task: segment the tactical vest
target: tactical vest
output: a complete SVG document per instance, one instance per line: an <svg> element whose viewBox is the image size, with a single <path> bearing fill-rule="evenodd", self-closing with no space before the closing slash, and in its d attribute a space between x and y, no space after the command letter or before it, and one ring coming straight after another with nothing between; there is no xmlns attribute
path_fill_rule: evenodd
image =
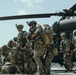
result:
<svg viewBox="0 0 76 75"><path fill-rule="evenodd" d="M63 52L69 52L70 50L70 43L69 39L66 38L65 40L61 40L63 41L62 44L62 48Z"/></svg>
<svg viewBox="0 0 76 75"><path fill-rule="evenodd" d="M26 43L26 38L27 32L26 31L22 31L22 32L18 34L18 36L17 40L18 44L22 47L24 47Z"/></svg>

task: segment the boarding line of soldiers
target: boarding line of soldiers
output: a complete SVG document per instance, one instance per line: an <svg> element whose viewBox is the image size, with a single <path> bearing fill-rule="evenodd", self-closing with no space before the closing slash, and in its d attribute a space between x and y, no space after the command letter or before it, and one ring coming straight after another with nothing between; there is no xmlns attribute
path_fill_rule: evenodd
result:
<svg viewBox="0 0 76 75"><path fill-rule="evenodd" d="M16 27L19 33L18 33L17 37L14 37L12 42L12 40L9 41L8 45L6 45L2 46L0 52L1 50L1 57L2 61L1 61L3 66L1 70L2 73L5 74L3 73L16 74L14 73L21 74L28 74L43 75L50 75L51 71L50 73L51 63L54 57L58 55L58 53L57 49L54 44L53 36L53 32L51 27L48 25L47 24L43 25L43 27L37 23L37 22L33 20L34 21L26 22L29 26L30 28L29 27L29 32L23 31L23 25L21 24L17 25L16 23ZM66 67L67 71L72 71L73 67L72 60L71 62L72 58L72 50L70 49L70 45L71 41L68 41L70 40L66 38L66 33L62 32L64 33L60 33L62 34L60 35L62 40L61 41L60 46L60 50L63 52L64 56L64 60ZM10 67L5 66L8 64L9 66ZM10 62L12 63L8 63L7 63L7 61ZM6 69L7 68L9 69Z"/></svg>
<svg viewBox="0 0 76 75"><path fill-rule="evenodd" d="M30 27L29 32L23 31L23 26L22 24L16 25L16 27L19 33L18 34L16 39L16 37L13 39L14 41L11 40L8 44L9 45L5 45L1 47L1 55L2 63L3 67L2 67L1 71L4 75L4 73L15 74L15 73L22 74L27 74L25 73L29 74L42 75L50 75L50 69L51 63L55 55L56 56L58 53L56 47L54 45L53 39L53 35L52 30L50 26L46 24L43 27L43 29L41 25L37 24L37 22L33 20L34 21L27 22L27 23L29 26ZM9 65L9 63L4 63L6 62L8 62L6 61L11 62L10 65L10 67L6 67L7 64Z"/></svg>

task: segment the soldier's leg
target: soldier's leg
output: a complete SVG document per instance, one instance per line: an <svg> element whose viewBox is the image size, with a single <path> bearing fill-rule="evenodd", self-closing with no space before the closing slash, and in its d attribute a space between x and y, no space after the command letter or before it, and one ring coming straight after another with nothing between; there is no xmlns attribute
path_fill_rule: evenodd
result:
<svg viewBox="0 0 76 75"><path fill-rule="evenodd" d="M38 56L35 60L37 65L37 71L39 75L42 75L44 71L43 70L43 65L39 57Z"/></svg>
<svg viewBox="0 0 76 75"><path fill-rule="evenodd" d="M33 56L35 61L37 65L37 71L39 74L37 75L43 75L44 70L43 69L43 64L41 58L44 54L45 50L41 45L37 43L36 45L35 43L35 47L34 50L35 48L34 52L34 56Z"/></svg>
<svg viewBox="0 0 76 75"><path fill-rule="evenodd" d="M68 60L66 59L64 60L66 68L66 73L69 69L68 64Z"/></svg>
<svg viewBox="0 0 76 75"><path fill-rule="evenodd" d="M72 71L73 66L70 56L69 56L65 58L65 63L67 71Z"/></svg>
<svg viewBox="0 0 76 75"><path fill-rule="evenodd" d="M72 57L71 55L68 56L68 60L69 64L68 62L69 70L70 71L74 70L73 69Z"/></svg>
<svg viewBox="0 0 76 75"><path fill-rule="evenodd" d="M51 75L50 74L51 63L54 57L54 54L52 52L48 51L46 56L45 61L46 73L47 75Z"/></svg>
<svg viewBox="0 0 76 75"><path fill-rule="evenodd" d="M29 60L26 65L26 67L25 67L28 74L34 74L36 71L36 67L37 69L35 62L34 62L31 60Z"/></svg>

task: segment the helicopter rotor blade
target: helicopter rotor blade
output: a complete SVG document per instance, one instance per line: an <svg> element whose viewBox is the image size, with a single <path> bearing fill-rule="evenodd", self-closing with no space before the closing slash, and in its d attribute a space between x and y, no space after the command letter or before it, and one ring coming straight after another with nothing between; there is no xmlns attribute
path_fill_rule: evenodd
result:
<svg viewBox="0 0 76 75"><path fill-rule="evenodd" d="M34 14L26 15L22 15L10 16L0 17L0 20L7 20L20 19L24 19L37 18L46 18L50 17L51 14L47 13L49 14ZM52 13L52 15L53 15L53 14Z"/></svg>
<svg viewBox="0 0 76 75"><path fill-rule="evenodd" d="M25 19L38 18L50 18L50 16L70 16L68 17L72 16L76 16L76 13L67 13L63 12L60 12L56 13L48 13L40 14L36 14L24 15L20 15L12 16L8 16L0 17L0 21L4 20L8 20L21 19Z"/></svg>

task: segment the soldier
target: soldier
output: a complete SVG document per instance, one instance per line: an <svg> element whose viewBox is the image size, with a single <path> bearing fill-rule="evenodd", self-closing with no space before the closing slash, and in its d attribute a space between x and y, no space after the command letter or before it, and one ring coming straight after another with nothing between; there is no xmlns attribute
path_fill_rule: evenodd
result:
<svg viewBox="0 0 76 75"><path fill-rule="evenodd" d="M33 21L28 22L26 23L30 26L28 38L29 39L34 42L32 42L33 44L34 53L33 51L34 55L35 56L33 56L35 61L37 65L37 71L36 75L44 75L43 64L41 58L41 56L42 58L45 52L45 49L42 44L43 42L42 34L42 30L41 26L37 24L37 22L33 20Z"/></svg>
<svg viewBox="0 0 76 75"><path fill-rule="evenodd" d="M7 45L10 50L15 46L15 42L14 44L13 40L10 40Z"/></svg>
<svg viewBox="0 0 76 75"><path fill-rule="evenodd" d="M73 58L76 59L76 30L73 30L73 41L72 39L74 46L75 44L75 48L73 52ZM76 69L75 68L74 73L76 73Z"/></svg>
<svg viewBox="0 0 76 75"><path fill-rule="evenodd" d="M76 30L74 30L73 33L73 43L75 46L74 53L76 59Z"/></svg>
<svg viewBox="0 0 76 75"><path fill-rule="evenodd" d="M13 38L14 44L15 48L17 44L17 37L15 37Z"/></svg>
<svg viewBox="0 0 76 75"><path fill-rule="evenodd" d="M68 38L66 38L66 33L64 32L60 34L61 38L60 46L60 50L63 52L65 65L66 65L66 72L72 72L73 67L72 60L72 56L70 48L70 42Z"/></svg>
<svg viewBox="0 0 76 75"><path fill-rule="evenodd" d="M25 69L24 71L24 65L25 61L24 63L25 59L25 52L27 39L26 38L27 32L25 31L23 31L23 25L22 24L16 25L16 27L19 33L18 32L17 41L17 51L16 55L17 59L16 57L17 61L18 64L17 64L20 70L18 70L22 73L24 73Z"/></svg>
<svg viewBox="0 0 76 75"><path fill-rule="evenodd" d="M24 48L25 44L26 46L26 40L27 42L26 38L27 32L25 31L23 31L23 25L22 24L16 25L16 27L19 33L17 37L17 41L18 45L17 43L18 47L20 47Z"/></svg>
<svg viewBox="0 0 76 75"><path fill-rule="evenodd" d="M8 60L7 59L9 54L9 49L8 49L7 45L3 45L1 49L1 52L2 64L6 63L4 62Z"/></svg>
<svg viewBox="0 0 76 75"><path fill-rule="evenodd" d="M32 45L29 39L27 39L26 47L25 54L25 66L26 64L25 69L27 74L34 74L36 72L37 68L36 63L33 58Z"/></svg>
<svg viewBox="0 0 76 75"><path fill-rule="evenodd" d="M52 31L52 28L48 24L43 25L43 32L45 34L49 40L48 41L47 45L46 45L46 55L44 59L44 62L45 62L45 72L46 72L46 75L50 75L50 68L51 68L51 63L55 55L56 56L57 54L56 54L57 49L55 48L55 46L54 46L54 42L53 42L53 31ZM45 37L44 37L45 38ZM45 40L46 40L46 39Z"/></svg>

